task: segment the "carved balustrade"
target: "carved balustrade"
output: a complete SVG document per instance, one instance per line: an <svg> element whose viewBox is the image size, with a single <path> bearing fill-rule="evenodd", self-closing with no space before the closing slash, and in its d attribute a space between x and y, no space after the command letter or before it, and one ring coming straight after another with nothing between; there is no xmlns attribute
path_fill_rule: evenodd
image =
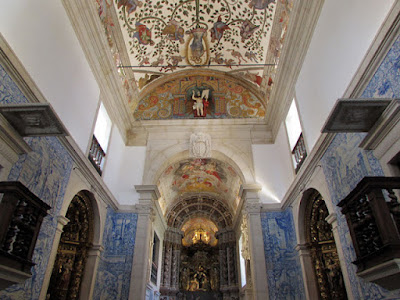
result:
<svg viewBox="0 0 400 300"><path fill-rule="evenodd" d="M357 266L359 275L364 274L373 268L377 270L377 266L386 264L386 271L389 266L388 262L396 259L400 259L400 204L393 189L400 189L400 177L364 177L352 192L337 205L342 208L342 212L346 217L357 258L353 263ZM375 279L370 280L382 285L379 275L374 274ZM399 277L400 273L392 268L393 276L395 273ZM385 288L391 288L389 285Z"/></svg>
<svg viewBox="0 0 400 300"><path fill-rule="evenodd" d="M43 218L47 215L47 210L51 208L42 201L20 182L0 182L0 191L1 195L0 206L0 265L31 275L30 270L34 264L31 260Z"/></svg>

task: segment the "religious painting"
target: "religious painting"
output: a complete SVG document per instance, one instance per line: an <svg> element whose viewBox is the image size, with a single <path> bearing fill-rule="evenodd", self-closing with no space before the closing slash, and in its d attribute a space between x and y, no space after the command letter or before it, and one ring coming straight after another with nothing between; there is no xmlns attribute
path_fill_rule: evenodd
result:
<svg viewBox="0 0 400 300"><path fill-rule="evenodd" d="M242 181L232 166L224 162L211 158L195 158L191 159L186 159L168 166L166 168L158 181L158 186L165 202L173 201L179 197L188 194L208 193L217 197L222 197L228 199L236 199Z"/></svg>

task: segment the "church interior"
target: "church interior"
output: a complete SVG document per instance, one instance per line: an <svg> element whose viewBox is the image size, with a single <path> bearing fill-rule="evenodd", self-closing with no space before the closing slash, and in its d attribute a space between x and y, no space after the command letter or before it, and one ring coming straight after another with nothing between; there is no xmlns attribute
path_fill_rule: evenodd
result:
<svg viewBox="0 0 400 300"><path fill-rule="evenodd" d="M0 8L0 300L92 299L194 300L335 299L400 299L400 60L400 1L341 0L2 0Z"/></svg>

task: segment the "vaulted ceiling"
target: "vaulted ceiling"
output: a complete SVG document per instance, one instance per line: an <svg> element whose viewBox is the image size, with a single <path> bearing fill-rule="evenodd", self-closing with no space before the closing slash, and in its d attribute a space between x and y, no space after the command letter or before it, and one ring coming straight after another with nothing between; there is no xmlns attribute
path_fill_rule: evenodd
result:
<svg viewBox="0 0 400 300"><path fill-rule="evenodd" d="M285 40L290 15L293 5L292 0L135 0L96 0L99 14L115 64L123 81L129 103L130 113L135 121L156 120L175 119L254 119L265 121L266 113L274 83L283 44ZM195 97L203 97L205 89L207 97L203 114L195 109Z"/></svg>

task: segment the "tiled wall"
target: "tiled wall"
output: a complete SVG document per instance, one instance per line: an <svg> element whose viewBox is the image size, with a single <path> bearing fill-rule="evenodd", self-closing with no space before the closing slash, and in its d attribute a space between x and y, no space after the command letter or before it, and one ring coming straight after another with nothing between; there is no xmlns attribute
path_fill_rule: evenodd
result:
<svg viewBox="0 0 400 300"><path fill-rule="evenodd" d="M69 154L55 137L46 137L44 138L27 138L26 141L29 144L33 151L28 154L20 156L19 160L12 168L8 177L9 181L20 181L41 199L52 207L48 216L44 219L33 256L32 261L37 264L32 268L32 278L28 280L23 284L13 285L6 290L0 292L0 299L5 300L11 299L34 300L38 299L54 238L57 221L56 217L59 213L64 197L65 190L69 179L73 163ZM27 100L18 87L12 80L0 65L0 104L9 103L25 103Z"/></svg>
<svg viewBox="0 0 400 300"><path fill-rule="evenodd" d="M363 134L346 134L337 134L321 161L328 185L332 200L335 205L346 196L357 184L364 176L382 176L383 174L380 164L371 151L363 151L358 146L364 136ZM356 268L351 262L355 260L355 255L346 221L339 208L335 206L338 217L338 227L341 243L344 251L345 259L345 265L349 274L352 290L355 299L400 299L400 290L389 292L374 284L369 283L356 276ZM363 93L363 97L367 98L371 97L378 98L400 98L400 36L394 44Z"/></svg>
<svg viewBox="0 0 400 300"><path fill-rule="evenodd" d="M93 299L99 300L106 299L112 299L119 300L128 299L134 249L137 220L137 214L131 213L116 213L110 208L107 213L104 235L104 252L102 253L100 263L98 269ZM137 272L143 272L143 270L137 270Z"/></svg>
<svg viewBox="0 0 400 300"><path fill-rule="evenodd" d="M294 249L297 243L292 213L291 208L281 212L267 212L262 214L261 218L263 233L268 282L269 296L271 300L280 299L284 300L305 299L304 287L300 262L297 251Z"/></svg>

